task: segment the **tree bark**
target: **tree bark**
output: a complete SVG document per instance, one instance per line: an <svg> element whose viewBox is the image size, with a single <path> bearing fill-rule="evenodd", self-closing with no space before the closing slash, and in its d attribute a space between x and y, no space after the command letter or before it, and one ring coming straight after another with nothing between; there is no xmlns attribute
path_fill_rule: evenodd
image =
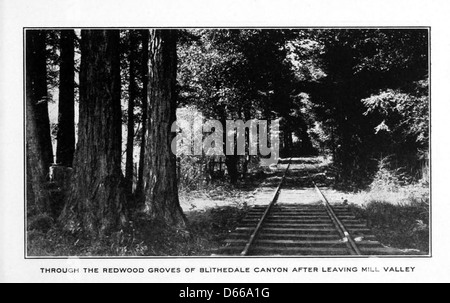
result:
<svg viewBox="0 0 450 303"><path fill-rule="evenodd" d="M292 141L292 130L291 119L289 118L287 113L283 113L281 114L284 118L284 124L282 128L283 128L283 157L290 157L291 155L293 142Z"/></svg>
<svg viewBox="0 0 450 303"><path fill-rule="evenodd" d="M46 57L36 56L38 48L44 45L38 40L42 39L42 33L35 30L27 30L26 33L26 146L27 204L27 212L31 214L48 212L50 206L49 194L45 187L46 179L48 172L48 167L44 158L42 141L39 135L39 127L36 110L38 109L36 105L41 98L42 88L42 78L46 79L46 74L38 74L37 72L42 63L38 60Z"/></svg>
<svg viewBox="0 0 450 303"><path fill-rule="evenodd" d="M227 167L227 170L229 178L231 184L236 184L238 180L239 175L238 168L238 164L239 156L235 155L226 155L225 159L225 163Z"/></svg>
<svg viewBox="0 0 450 303"><path fill-rule="evenodd" d="M227 168L228 177L231 184L236 184L238 181L239 176L238 165L239 157L237 154L237 145L236 138L234 138L235 142L234 149L234 154L232 155L227 155L225 152L225 164ZM225 146L227 138L226 139L227 132L224 131L224 149L225 151ZM225 125L225 120L222 120L222 125Z"/></svg>
<svg viewBox="0 0 450 303"><path fill-rule="evenodd" d="M149 100L148 109L149 117L147 125L148 135L146 141L146 158L147 164L145 168L145 209L152 219L166 225L185 228L186 219L179 203L176 173L176 156L171 150L171 142L176 135L170 131L176 116L176 77L177 63L176 42L177 38L176 31L170 30L150 30L149 78Z"/></svg>
<svg viewBox="0 0 450 303"><path fill-rule="evenodd" d="M32 105L36 123L37 137L40 143L42 156L45 166L49 166L53 161L53 155L50 131L50 125L48 111L47 77L46 62L46 35L45 31L39 30L27 30L28 35L29 45L32 46L27 60L31 62L28 72L30 75L30 79L32 82Z"/></svg>
<svg viewBox="0 0 450 303"><path fill-rule="evenodd" d="M239 178L238 165L239 156L237 156L237 146L236 137L233 138L234 142L234 155L227 155L226 150L227 139L228 134L225 130L223 133L223 149L225 156L225 164L227 168L227 172L229 180L231 184L236 184ZM218 116L220 121L222 125L226 125L227 116L225 106L221 106L218 110Z"/></svg>
<svg viewBox="0 0 450 303"><path fill-rule="evenodd" d="M121 165L121 139L120 70L119 45L119 30L82 30L81 46L79 128L77 147L75 154L72 187L66 204L60 217L61 222L67 231L76 232L84 232L95 238L104 236L124 226L126 222L125 212L123 207L125 199L123 188Z"/></svg>
<svg viewBox="0 0 450 303"><path fill-rule="evenodd" d="M250 152L249 154L250 148L250 129L247 128L245 131L246 140L246 144L245 155L243 158L242 171L242 179L245 180L248 172L248 165L250 158ZM247 104L243 110L243 115L246 122L251 119L251 115L250 110L252 106L251 102L250 104Z"/></svg>
<svg viewBox="0 0 450 303"><path fill-rule="evenodd" d="M60 76L58 116L57 146L56 155L56 162L62 165L71 167L72 165L75 148L75 133L74 110L74 63L74 40L75 38L73 30L61 30L60 51Z"/></svg>
<svg viewBox="0 0 450 303"><path fill-rule="evenodd" d="M317 152L314 148L310 137L307 131L309 129L303 119L298 124L298 132L299 138L301 142L301 146L300 144L301 149L297 152L302 155L309 156L317 154Z"/></svg>
<svg viewBox="0 0 450 303"><path fill-rule="evenodd" d="M136 188L136 196L138 201L142 201L144 194L144 181L145 151L147 131L148 101L147 103L148 93L148 65L149 55L148 51L149 43L149 31L144 30L141 32L142 40L142 60L141 64L142 68L142 93L141 97L142 101L142 134L140 148L140 152L138 174L138 180Z"/></svg>
<svg viewBox="0 0 450 303"><path fill-rule="evenodd" d="M132 192L133 180L133 162L134 140L134 109L137 90L136 83L136 67L137 45L136 41L137 39L135 31L131 29L130 34L130 43L129 66L129 80L128 93L129 97L128 104L127 136L126 162L125 171L125 191L128 196L131 196Z"/></svg>

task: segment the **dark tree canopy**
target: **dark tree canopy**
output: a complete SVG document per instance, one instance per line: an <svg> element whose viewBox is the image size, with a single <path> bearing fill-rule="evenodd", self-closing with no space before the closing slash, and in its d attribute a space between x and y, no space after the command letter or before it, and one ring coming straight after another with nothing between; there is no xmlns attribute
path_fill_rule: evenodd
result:
<svg viewBox="0 0 450 303"><path fill-rule="evenodd" d="M286 148L292 146L292 133L302 142L297 148L306 154L313 153L313 144L323 152L327 150L333 154L334 161L339 168L341 179L370 178L370 171L377 167L373 159L387 154L402 155L406 152L413 158L417 158L418 149L425 153L428 145L428 31L424 29L351 29L271 30L245 29L241 30L193 30L179 45L180 60L179 65L180 100L185 104L193 104L209 118L225 119L282 117L281 132L283 144ZM414 160L406 156L404 165L410 165ZM355 171L366 172L361 176L353 175ZM383 121L389 124L388 128L384 127Z"/></svg>

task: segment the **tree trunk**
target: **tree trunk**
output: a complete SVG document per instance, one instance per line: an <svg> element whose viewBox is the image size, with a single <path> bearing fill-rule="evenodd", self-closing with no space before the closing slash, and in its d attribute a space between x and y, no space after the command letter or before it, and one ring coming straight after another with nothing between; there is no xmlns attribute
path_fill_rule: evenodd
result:
<svg viewBox="0 0 450 303"><path fill-rule="evenodd" d="M31 62L29 71L32 83L33 90L32 103L36 123L37 137L40 143L42 155L45 165L48 166L53 162L53 155L50 131L50 125L48 111L47 77L46 64L46 35L45 31L39 30L29 30L29 39L32 46L27 60Z"/></svg>
<svg viewBox="0 0 450 303"><path fill-rule="evenodd" d="M149 56L148 52L149 42L149 31L145 30L141 31L142 41L142 60L141 64L142 68L142 93L141 97L142 101L142 133L140 149L139 165L138 176L138 180L136 188L136 196L139 201L143 201L144 191L144 181L145 151L147 131L147 120L148 112L147 108L148 104L147 100L148 96L148 62Z"/></svg>
<svg viewBox="0 0 450 303"><path fill-rule="evenodd" d="M302 119L298 124L298 129L299 127L298 133L297 133L301 142L300 148L301 149L297 151L298 154L306 156L309 156L317 154L317 152L314 148L309 134L308 133L308 128L306 122Z"/></svg>
<svg viewBox="0 0 450 303"><path fill-rule="evenodd" d="M289 118L285 118L285 122L283 128L283 157L290 157L291 155L293 142L292 141L292 133L291 122ZM287 117L287 114L284 116Z"/></svg>
<svg viewBox="0 0 450 303"><path fill-rule="evenodd" d="M250 158L250 130L249 128L246 128L245 132L246 140L245 156L243 157L242 172L242 179L244 179L245 181L248 171L248 165ZM245 122L247 122L251 117L250 109L252 108L252 104L250 103L243 109L243 113Z"/></svg>
<svg viewBox="0 0 450 303"><path fill-rule="evenodd" d="M119 34L118 30L82 30L81 51L80 82L79 132L76 152L75 153L72 186L67 202L60 218L66 229L73 232L85 232L95 238L104 236L122 227L126 221L123 205L125 199L123 189L121 167L121 124Z"/></svg>
<svg viewBox="0 0 450 303"><path fill-rule="evenodd" d="M228 140L227 136L229 136L225 130L223 133L223 149L225 156L225 164L227 168L227 172L229 180L231 184L236 184L238 180L239 175L238 168L238 164L239 156L237 156L237 147L236 136L233 138L234 142L234 155L227 155L226 150L226 145ZM222 125L226 126L227 115L225 106L221 105L218 110L218 116L220 121Z"/></svg>
<svg viewBox="0 0 450 303"><path fill-rule="evenodd" d="M48 172L48 167L44 158L42 141L39 135L39 128L36 111L37 107L36 105L41 98L39 95L42 90L42 79L46 80L45 68L43 75L36 72L43 63L38 60L46 57L36 56L39 47L43 47L39 40L43 37L41 32L34 30L27 30L26 33L26 146L27 204L27 212L31 214L48 212L50 206L49 194L45 187L46 179Z"/></svg>
<svg viewBox="0 0 450 303"><path fill-rule="evenodd" d="M136 40L137 40L135 31L131 29L130 34L130 44L129 67L129 84L128 88L129 92L128 109L127 132L127 143L126 156L125 179L125 191L128 196L131 196L132 192L133 180L133 168L134 134L134 110L136 94L137 89L136 86L136 59L137 45Z"/></svg>
<svg viewBox="0 0 450 303"><path fill-rule="evenodd" d="M225 163L227 167L227 170L229 178L231 184L236 184L238 180L239 175L238 168L238 164L239 156L235 155L226 155L225 159Z"/></svg>
<svg viewBox="0 0 450 303"><path fill-rule="evenodd" d="M40 143L42 149L42 153L45 165L48 166L53 162L53 157L52 140L50 134L50 120L48 116L48 106L47 83L47 65L45 53L46 45L46 35L45 31L38 30L33 35L34 39L34 43L32 59L35 63L30 71L34 82L33 86L34 100L36 101L33 105L35 108L35 115L36 119L37 133Z"/></svg>
<svg viewBox="0 0 450 303"><path fill-rule="evenodd" d="M56 162L62 165L71 167L72 165L75 148L75 133L74 110L74 43L75 36L73 30L61 30L60 51L60 76L58 116L57 148L56 153Z"/></svg>
<svg viewBox="0 0 450 303"><path fill-rule="evenodd" d="M149 82L149 104L148 109L149 117L147 125L148 133L146 145L146 158L147 164L145 168L145 209L152 219L163 224L179 227L185 227L185 217L179 203L176 173L176 156L171 150L171 142L176 135L170 131L176 116L176 73L177 65L176 42L177 38L176 31L170 30L150 30Z"/></svg>
<svg viewBox="0 0 450 303"><path fill-rule="evenodd" d="M228 155L224 151L225 156L225 164L227 168L228 177L231 184L236 184L238 180L239 175L238 168L238 164L239 156L235 155L237 154L237 147L236 136L233 138L234 142L234 154L232 155ZM226 152L227 133L225 130L223 133L224 150ZM226 125L226 119L224 118L223 117L226 117L224 113L226 112L222 110L223 114L223 115L221 121L222 125Z"/></svg>

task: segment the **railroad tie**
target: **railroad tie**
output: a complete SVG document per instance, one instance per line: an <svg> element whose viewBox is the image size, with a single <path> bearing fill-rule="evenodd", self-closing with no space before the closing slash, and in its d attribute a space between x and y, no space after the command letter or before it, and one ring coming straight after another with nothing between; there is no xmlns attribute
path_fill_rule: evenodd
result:
<svg viewBox="0 0 450 303"><path fill-rule="evenodd" d="M252 208L234 231L229 233L224 246L218 249L214 255L267 256L379 256L403 254L400 250L389 248L382 245L363 221L357 219L347 205L330 204L317 185L311 180L322 203L294 203L277 203L284 181L287 177L291 161L289 160L288 164L269 204L264 206L258 205Z"/></svg>

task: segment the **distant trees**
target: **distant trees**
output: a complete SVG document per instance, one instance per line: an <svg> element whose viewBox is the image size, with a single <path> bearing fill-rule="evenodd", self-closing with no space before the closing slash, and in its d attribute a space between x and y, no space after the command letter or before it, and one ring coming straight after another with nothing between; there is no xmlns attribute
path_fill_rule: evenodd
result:
<svg viewBox="0 0 450 303"><path fill-rule="evenodd" d="M304 120L299 111L295 117L291 115L293 100L290 95L293 89L294 76L286 59L287 51L285 46L286 42L292 35L292 31L276 30L191 30L187 38L179 44L179 51L180 55L178 80L180 84L180 99L183 104L195 105L207 118L220 120L225 126L225 120L241 120L260 119L271 120L282 117L282 145L287 149L292 146L292 134L296 129L292 126ZM229 178L232 183L236 183L240 173L245 174L247 157L238 157L234 155L227 155L225 161ZM238 171L238 163L243 160L242 171ZM308 137L306 131L297 133Z"/></svg>
<svg viewBox="0 0 450 303"><path fill-rule="evenodd" d="M126 192L130 200L129 207L134 208L139 204L133 203L138 201L142 202L143 194L143 180L145 141L147 123L148 75L148 50L149 30L123 30L121 33L121 70L123 117L123 123L126 124L126 138L124 138L124 164L125 184Z"/></svg>
<svg viewBox="0 0 450 303"><path fill-rule="evenodd" d="M428 93L427 75L428 63L428 34L426 30L325 29L297 30L191 30L191 37L179 45L180 59L179 80L181 88L181 100L186 104L194 104L208 117L222 120L252 117L270 119L281 116L281 141L286 151L293 147L293 134L298 138L297 154L314 154L312 137L316 146L332 153L339 173L338 180L343 181L368 179L377 165L372 159L381 154L392 153L402 155L398 151L407 149L414 159L418 147L426 145ZM423 132L415 134L423 144L411 144L412 132L408 136L400 135L385 136L376 131L384 112L375 102L377 94L389 92L406 93L411 96L403 105L392 96L390 104L405 115L402 119L389 114L391 124L419 123ZM233 181L236 169L234 160L230 155L227 159L228 172ZM403 165L409 165L415 160L410 158ZM420 97L416 92L420 89Z"/></svg>
<svg viewBox="0 0 450 303"><path fill-rule="evenodd" d="M418 117L424 127L428 118L428 53L428 30L321 30L314 33L314 38L324 47L320 56L321 66L326 76L320 79L315 91L312 92L313 101L320 107L318 118L332 124L337 147L335 161L340 167L340 177L345 180L353 180L368 177L376 164L371 159L390 154L395 155L401 166L413 166L417 155L419 145L413 144L403 135L385 136L389 128L382 128L383 116L390 115L390 125L402 124L408 119ZM389 108L388 103L407 116L402 118ZM422 138L426 138L427 126L423 128ZM401 92L411 96L405 99ZM419 104L415 110L410 107ZM376 102L382 99L389 102ZM416 81L421 81L419 86ZM392 94L395 90L396 96Z"/></svg>

